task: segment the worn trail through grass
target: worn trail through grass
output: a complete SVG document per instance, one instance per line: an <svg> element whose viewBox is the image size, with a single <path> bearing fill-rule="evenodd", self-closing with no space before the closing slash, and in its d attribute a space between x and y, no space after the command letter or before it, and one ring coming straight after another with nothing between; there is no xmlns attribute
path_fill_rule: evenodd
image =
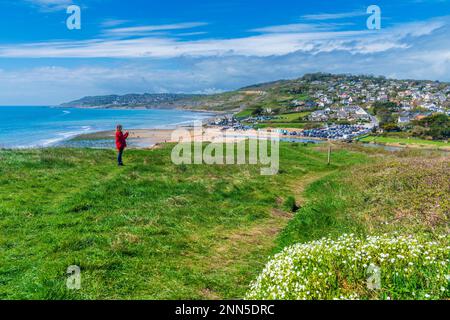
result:
<svg viewBox="0 0 450 320"><path fill-rule="evenodd" d="M296 216L283 205L288 197L296 197L299 203L305 202L301 192L311 183L327 174L365 161L366 155L356 152L336 151L331 167L326 165L326 153L308 146L281 143L280 173L276 176L261 176L259 166L174 166L170 160L171 145L154 150L132 150L125 154L126 167L118 168L115 164L115 152L106 150L68 149L29 150L14 151L0 150L0 298L55 299L180 299L243 298L249 284L262 269L269 256L279 249L277 239ZM82 271L82 290L69 292L65 285L67 267L71 265L79 265Z"/></svg>

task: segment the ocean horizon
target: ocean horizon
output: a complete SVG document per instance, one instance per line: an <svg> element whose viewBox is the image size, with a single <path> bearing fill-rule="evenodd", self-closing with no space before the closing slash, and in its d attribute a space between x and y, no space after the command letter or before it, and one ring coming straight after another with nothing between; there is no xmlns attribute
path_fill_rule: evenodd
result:
<svg viewBox="0 0 450 320"><path fill-rule="evenodd" d="M52 147L81 134L113 130L118 123L122 124L125 130L130 129L158 129L173 128L179 125L188 124L211 117L214 113L210 113L172 109L105 109L83 108L67 108L47 106L0 106L0 148L10 148L14 149L27 148Z"/></svg>

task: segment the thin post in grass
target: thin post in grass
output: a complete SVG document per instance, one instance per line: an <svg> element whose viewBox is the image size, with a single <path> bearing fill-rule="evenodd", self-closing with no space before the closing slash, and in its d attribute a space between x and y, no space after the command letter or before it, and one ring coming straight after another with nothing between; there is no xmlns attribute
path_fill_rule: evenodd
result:
<svg viewBox="0 0 450 320"><path fill-rule="evenodd" d="M331 145L328 146L328 151L327 164L330 165L331 163Z"/></svg>

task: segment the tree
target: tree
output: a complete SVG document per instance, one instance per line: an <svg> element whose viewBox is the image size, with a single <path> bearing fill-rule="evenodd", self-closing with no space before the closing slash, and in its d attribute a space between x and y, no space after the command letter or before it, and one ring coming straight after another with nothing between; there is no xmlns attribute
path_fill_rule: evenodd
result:
<svg viewBox="0 0 450 320"><path fill-rule="evenodd" d="M413 131L413 135L419 137L430 137L435 140L442 140L450 138L450 117L444 114L435 114L430 116L429 116L422 119L413 121L413 124L415 127Z"/></svg>
<svg viewBox="0 0 450 320"><path fill-rule="evenodd" d="M386 131L387 132L399 132L402 130L396 125L398 124L392 123L383 123L385 124L381 125L382 129Z"/></svg>
<svg viewBox="0 0 450 320"><path fill-rule="evenodd" d="M375 102L373 105L372 110L373 108L373 113L379 118L380 122L380 126L383 127L383 125L396 122L396 118L394 114L399 108L399 107L396 103L392 102ZM391 126L389 126L389 128L394 128Z"/></svg>
<svg viewBox="0 0 450 320"><path fill-rule="evenodd" d="M261 106L257 106L252 112L252 115L257 116L262 115L264 111L264 110Z"/></svg>

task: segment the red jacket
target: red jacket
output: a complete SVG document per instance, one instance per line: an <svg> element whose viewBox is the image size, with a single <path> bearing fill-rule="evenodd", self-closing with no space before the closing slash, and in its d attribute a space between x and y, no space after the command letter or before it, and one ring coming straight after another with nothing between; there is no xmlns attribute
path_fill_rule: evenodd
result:
<svg viewBox="0 0 450 320"><path fill-rule="evenodd" d="M126 140L128 137L128 132L124 134L120 131L116 131L116 146L118 150L119 150L123 149L127 147Z"/></svg>

